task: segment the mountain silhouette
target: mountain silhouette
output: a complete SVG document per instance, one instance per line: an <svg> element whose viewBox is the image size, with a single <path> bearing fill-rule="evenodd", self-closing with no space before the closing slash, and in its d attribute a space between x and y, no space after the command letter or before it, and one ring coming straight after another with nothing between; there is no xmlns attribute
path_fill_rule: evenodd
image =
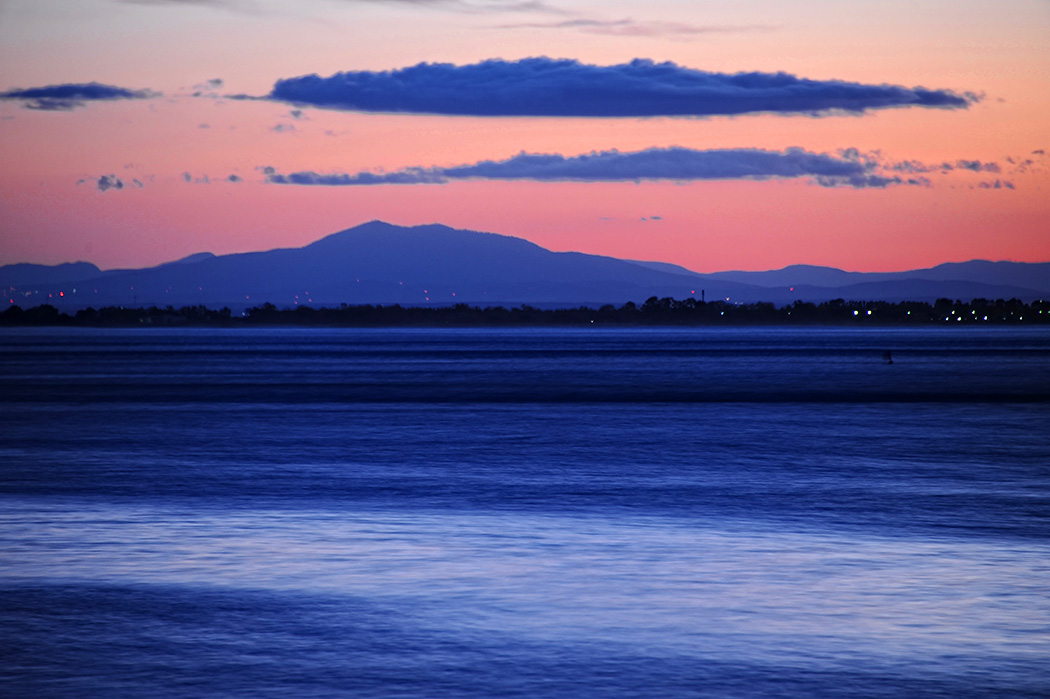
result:
<svg viewBox="0 0 1050 699"><path fill-rule="evenodd" d="M1019 290L1040 291L1045 295L1050 289L1050 263L1024 263L1001 261L974 260L967 262L942 264L932 268L912 270L903 272L870 273L848 272L834 268L806 265L794 265L778 270L760 272L740 271L717 272L706 276L711 278L768 287L788 285L806 285L830 287L845 287L856 284L876 282L880 283L913 280L945 282L971 282L988 285L1013 287Z"/></svg>
<svg viewBox="0 0 1050 699"><path fill-rule="evenodd" d="M438 224L404 227L373 221L325 237L304 247L225 255L201 253L151 268L101 271L93 265L82 262L51 267L23 264L0 267L0 287L10 300L25 307L48 303L64 309L111 305L160 306L202 305L240 309L269 302L279 307L355 304L414 305L439 304L566 306L639 303L652 296L752 302L767 301L782 305L799 299L817 302L835 298L896 301L950 298L1019 298L1026 300L1050 296L1050 264L971 262L901 273L871 274L800 265L769 272L726 272L702 275L669 263L631 261L574 252L553 252L520 238L452 228Z"/></svg>

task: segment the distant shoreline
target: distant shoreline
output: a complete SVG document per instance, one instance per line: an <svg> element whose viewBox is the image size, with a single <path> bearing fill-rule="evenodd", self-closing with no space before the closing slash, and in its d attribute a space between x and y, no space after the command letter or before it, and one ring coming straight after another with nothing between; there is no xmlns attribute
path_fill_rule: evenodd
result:
<svg viewBox="0 0 1050 699"><path fill-rule="evenodd" d="M974 299L968 302L940 298L935 304L920 302L862 302L838 300L815 304L800 301L780 308L771 303L736 304L652 297L640 306L631 302L618 306L542 309L526 305L516 307L456 305L448 306L348 305L314 308L307 306L280 309L270 303L250 308L237 316L228 308L214 309L203 306L130 308L113 306L83 309L69 315L48 304L24 309L14 304L0 313L0 327L55 326L80 327L246 327L263 326L304 327L569 327L809 325L860 327L883 326L985 326L1050 324L1050 301L1035 301Z"/></svg>

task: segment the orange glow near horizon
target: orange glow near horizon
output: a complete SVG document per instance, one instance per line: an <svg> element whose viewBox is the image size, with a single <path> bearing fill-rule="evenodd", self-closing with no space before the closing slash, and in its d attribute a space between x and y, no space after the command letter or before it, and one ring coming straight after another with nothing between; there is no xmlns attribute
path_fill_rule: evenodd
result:
<svg viewBox="0 0 1050 699"><path fill-rule="evenodd" d="M333 232L375 219L403 225L434 223L522 237L550 249L670 262L703 272L731 269L764 270L803 262L858 271L897 271L971 259L1050 261L1050 92L1045 88L1050 69L1050 6L1030 0L1013 0L993 10L984 2L935 0L904 15L873 1L822 7L818 12L768 0L704 9L662 2L639 5L626 0L606 9L582 0L556 5L571 16L741 28L693 36L627 35L512 28L530 18L377 4L353 10L309 0L294 8L259 0L255 14L204 7L121 5L92 0L71 8L55 0L11 6L0 29L0 60L6 68L0 89L92 81L162 92L156 99L92 103L69 111L29 110L16 101L0 100L0 218L0 263L90 261L104 268L150 266L205 250L219 254L304 245ZM709 71L783 71L807 78L973 91L982 99L965 110L895 108L855 115L680 118L485 118L353 113L254 100L221 99L226 93L264 94L277 78L354 69L382 70L433 60L463 64L493 57L554 56L606 66L642 57ZM441 184L340 187L267 184L262 170L354 174L504 160L522 152L576 155L609 150L628 152L671 146L701 150L798 148L834 156L848 148L875 155L886 163L914 162L929 166L928 185L861 189L820 187L806 179L611 182L463 181ZM990 163L988 172L939 171L939 163ZM212 97L194 97L195 85L215 76L225 81ZM99 189L102 175L122 180L123 188ZM287 51L262 50L280 41Z"/></svg>

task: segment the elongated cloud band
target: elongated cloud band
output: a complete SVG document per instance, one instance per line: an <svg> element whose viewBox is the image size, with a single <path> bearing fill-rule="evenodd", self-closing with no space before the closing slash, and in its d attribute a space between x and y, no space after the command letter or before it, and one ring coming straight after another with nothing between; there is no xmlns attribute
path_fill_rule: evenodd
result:
<svg viewBox="0 0 1050 699"><path fill-rule="evenodd" d="M876 108L911 107L965 108L979 97L942 90L803 79L786 73L712 73L641 59L615 66L586 65L574 60L558 60L542 57L510 62L495 59L464 66L425 63L389 72L342 72L326 78L310 75L279 80L267 98L323 108L359 111L481 116L620 117L733 115L749 113L822 114L838 111L859 113Z"/></svg>
<svg viewBox="0 0 1050 699"><path fill-rule="evenodd" d="M78 84L63 84L24 89L17 89L0 93L0 99L23 101L28 109L67 111L80 107L91 101L108 101L134 99L145 99L159 96L159 94L150 90L136 90L93 82Z"/></svg>
<svg viewBox="0 0 1050 699"><path fill-rule="evenodd" d="M883 187L892 184L922 184L916 180L905 180L898 176L887 177L874 173L874 165L853 159L809 152L799 148L790 148L782 152L754 149L696 150L672 146L625 153L613 150L568 157L558 154L537 154L521 153L503 161L484 161L473 164L451 167L408 168L390 173L361 172L357 174L301 172L281 174L270 168L264 168L267 181L277 184L347 186L394 184L437 184L466 179L602 182L656 180L684 181L701 180L790 178L809 177L822 186Z"/></svg>

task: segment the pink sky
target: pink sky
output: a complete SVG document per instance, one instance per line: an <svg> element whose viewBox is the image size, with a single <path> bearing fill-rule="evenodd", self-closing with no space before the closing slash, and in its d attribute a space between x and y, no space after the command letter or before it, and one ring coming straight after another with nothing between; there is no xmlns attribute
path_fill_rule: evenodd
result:
<svg viewBox="0 0 1050 699"><path fill-rule="evenodd" d="M375 218L406 225L432 222L523 237L548 248L677 263L698 271L777 268L800 262L861 271L900 270L976 258L1050 262L1050 158L1050 36L1050 4L1045 0L889 2L738 2L726 7L669 1L515 3L497 0L450 0L416 3L376 0L231 0L197 5L174 2L9 0L0 5L0 91L91 82L162 94L149 99L89 102L69 110L26 109L26 100L0 99L0 263L90 261L104 268L148 266L202 251L224 253L296 246ZM493 58L513 60L542 55L605 67L643 58L701 71L785 73L814 80L925 88L982 95L966 109L892 108L851 115L773 115L626 118L474 117L374 113L295 106L271 100L239 101L222 98L229 94L266 95L278 79L314 73L399 69L426 61L466 65ZM439 184L354 186L284 185L267 182L262 167L280 172L374 173L505 160L523 151L573 156L598 151L632 152L674 146L697 150L798 148L833 156L852 147L883 164L982 162L981 172L930 169L922 186L822 187L808 177L601 182L470 179ZM195 86L217 77L224 83L206 95L192 96ZM124 188L99 189L100 176L119 178Z"/></svg>

